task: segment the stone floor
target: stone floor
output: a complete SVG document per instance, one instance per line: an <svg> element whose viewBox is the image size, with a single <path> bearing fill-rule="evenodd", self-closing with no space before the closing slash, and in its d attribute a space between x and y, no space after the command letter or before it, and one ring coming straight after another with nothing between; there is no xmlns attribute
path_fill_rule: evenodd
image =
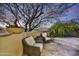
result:
<svg viewBox="0 0 79 59"><path fill-rule="evenodd" d="M44 56L79 56L79 48L78 50L79 42L79 38L65 38L64 41L61 37L61 40L59 39L56 40L56 43L55 41L53 42L48 43L44 44L44 47L41 55ZM62 42L65 43L63 46ZM68 44L71 43L72 42L72 44ZM77 47L76 46L77 43ZM74 48L75 46L76 48ZM58 40L59 41L57 41L57 40Z"/></svg>
<svg viewBox="0 0 79 59"><path fill-rule="evenodd" d="M44 44L44 47L41 55L44 56L65 56L68 55L64 52L63 48L62 50L61 48L58 44L54 43L46 43L48 44Z"/></svg>

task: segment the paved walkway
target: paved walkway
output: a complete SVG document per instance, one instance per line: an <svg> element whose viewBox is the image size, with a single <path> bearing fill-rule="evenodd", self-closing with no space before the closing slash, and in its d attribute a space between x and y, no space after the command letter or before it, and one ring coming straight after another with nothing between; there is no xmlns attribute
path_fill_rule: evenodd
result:
<svg viewBox="0 0 79 59"><path fill-rule="evenodd" d="M50 43L44 44L44 48L42 54L40 55L45 56L79 56L79 48L78 50L79 42L79 38L57 38L56 42L52 42ZM66 44L61 44L64 43ZM55 39L56 39L56 38L55 37ZM64 40L63 41L63 39L64 39ZM72 44L71 45L71 43L72 43ZM77 46L76 47L76 45L77 45ZM75 47L75 48L74 49L74 47Z"/></svg>
<svg viewBox="0 0 79 59"><path fill-rule="evenodd" d="M55 43L47 43L49 44L44 44L44 48L42 54L40 55L45 56L60 56L58 55L63 56L68 55L63 51L65 50L61 49L59 45Z"/></svg>

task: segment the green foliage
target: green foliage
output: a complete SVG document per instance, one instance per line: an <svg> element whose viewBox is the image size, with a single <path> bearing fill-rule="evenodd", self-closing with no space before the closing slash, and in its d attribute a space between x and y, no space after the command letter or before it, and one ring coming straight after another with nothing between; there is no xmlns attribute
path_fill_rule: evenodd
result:
<svg viewBox="0 0 79 59"><path fill-rule="evenodd" d="M56 22L49 30L49 32L50 36L57 37L63 37L74 36L78 36L79 30L79 24L77 23L67 23L61 24L63 23Z"/></svg>
<svg viewBox="0 0 79 59"><path fill-rule="evenodd" d="M0 30L4 30L4 28L0 27Z"/></svg>
<svg viewBox="0 0 79 59"><path fill-rule="evenodd" d="M6 30L2 27L0 27L0 33L6 32L4 31Z"/></svg>

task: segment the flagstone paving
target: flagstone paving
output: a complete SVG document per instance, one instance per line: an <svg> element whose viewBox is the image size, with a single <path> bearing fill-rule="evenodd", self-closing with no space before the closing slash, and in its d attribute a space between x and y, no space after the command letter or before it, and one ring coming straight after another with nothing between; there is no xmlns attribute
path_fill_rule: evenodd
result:
<svg viewBox="0 0 79 59"><path fill-rule="evenodd" d="M79 49L78 49L79 48L79 38L64 38L62 39L62 38L57 38L57 40L53 42L44 44L44 47L42 52L42 54L41 54L42 56L79 56ZM65 44L62 44L62 43L65 43ZM56 39L56 38L55 38ZM57 41L58 40L58 41ZM72 43L72 44L71 43Z"/></svg>

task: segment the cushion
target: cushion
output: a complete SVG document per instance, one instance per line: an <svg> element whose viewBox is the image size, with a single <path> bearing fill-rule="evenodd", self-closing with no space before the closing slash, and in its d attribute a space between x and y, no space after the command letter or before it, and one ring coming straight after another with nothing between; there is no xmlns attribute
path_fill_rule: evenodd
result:
<svg viewBox="0 0 79 59"><path fill-rule="evenodd" d="M43 38L44 37L47 37L47 33L42 33Z"/></svg>
<svg viewBox="0 0 79 59"><path fill-rule="evenodd" d="M27 38L26 37L25 41L27 44L32 46L36 43L35 42L32 36L31 36Z"/></svg>
<svg viewBox="0 0 79 59"><path fill-rule="evenodd" d="M51 40L51 38L47 37L45 37L45 40Z"/></svg>

